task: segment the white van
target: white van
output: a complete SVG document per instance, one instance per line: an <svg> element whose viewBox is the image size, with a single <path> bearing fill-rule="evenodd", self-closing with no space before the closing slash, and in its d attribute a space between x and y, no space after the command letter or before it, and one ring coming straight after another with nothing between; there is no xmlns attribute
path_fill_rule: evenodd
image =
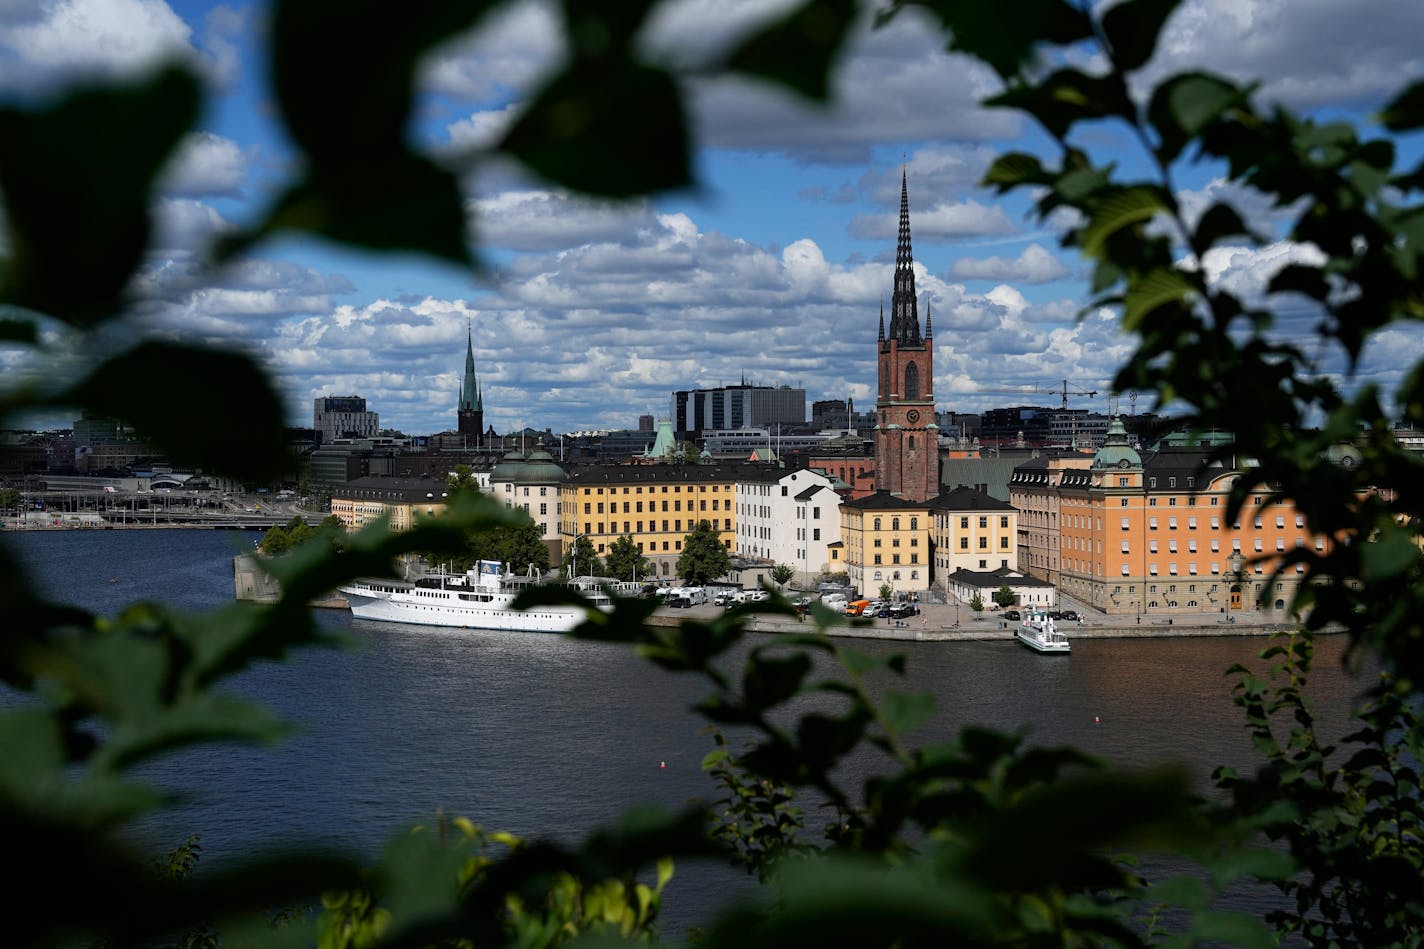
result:
<svg viewBox="0 0 1424 949"><path fill-rule="evenodd" d="M707 603L707 598L705 589L701 587L683 587L674 591L674 595L681 598L686 601L683 605L690 606L701 605Z"/></svg>
<svg viewBox="0 0 1424 949"><path fill-rule="evenodd" d="M831 593L823 596L820 601L826 607L836 612L843 612L847 605L847 600L845 595L840 593Z"/></svg>

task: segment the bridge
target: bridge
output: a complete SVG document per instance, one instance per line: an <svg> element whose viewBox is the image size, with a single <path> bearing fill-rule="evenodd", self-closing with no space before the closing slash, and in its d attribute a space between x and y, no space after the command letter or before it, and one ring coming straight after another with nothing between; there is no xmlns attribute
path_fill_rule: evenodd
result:
<svg viewBox="0 0 1424 949"><path fill-rule="evenodd" d="M266 530L274 526L284 526L296 516L314 527L328 515L299 509L294 501L271 501L264 499L248 505L215 497L205 497L191 493L172 493L116 494L96 491L70 492L24 492L22 512L4 516L6 522L22 522L27 526L89 526L99 528L179 527L236 530Z"/></svg>

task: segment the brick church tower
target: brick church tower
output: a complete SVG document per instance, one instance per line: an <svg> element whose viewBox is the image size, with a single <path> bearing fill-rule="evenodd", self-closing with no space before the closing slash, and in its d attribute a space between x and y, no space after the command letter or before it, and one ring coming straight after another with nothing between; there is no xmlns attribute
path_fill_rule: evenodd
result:
<svg viewBox="0 0 1424 949"><path fill-rule="evenodd" d="M482 396L476 374L472 346L472 328L467 334L467 351L460 395L457 409L458 433L469 437L474 445L478 445L483 434L483 411Z"/></svg>
<svg viewBox="0 0 1424 949"><path fill-rule="evenodd" d="M938 427L935 421L933 389L933 351L932 324L928 306L923 336L921 335L914 278L906 176L902 170L902 191L890 326L887 334L882 303L877 344L878 366L877 423L874 432L876 458L875 487L910 501L925 501L939 495Z"/></svg>

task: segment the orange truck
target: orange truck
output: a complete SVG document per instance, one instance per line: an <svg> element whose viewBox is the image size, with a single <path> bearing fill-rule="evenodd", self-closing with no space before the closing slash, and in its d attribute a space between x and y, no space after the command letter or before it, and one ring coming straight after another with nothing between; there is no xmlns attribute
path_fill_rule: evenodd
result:
<svg viewBox="0 0 1424 949"><path fill-rule="evenodd" d="M856 616L860 616L869 605L870 601L867 599L860 599L849 602L845 610L846 615Z"/></svg>

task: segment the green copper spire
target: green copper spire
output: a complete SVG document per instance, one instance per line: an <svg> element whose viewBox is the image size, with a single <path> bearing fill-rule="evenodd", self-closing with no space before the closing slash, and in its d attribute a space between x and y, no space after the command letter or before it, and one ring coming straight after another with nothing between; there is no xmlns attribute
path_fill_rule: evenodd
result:
<svg viewBox="0 0 1424 949"><path fill-rule="evenodd" d="M482 399L476 374L472 346L472 328L467 331L467 351L464 370L464 374L459 403L459 410L463 412L477 411L482 412Z"/></svg>

